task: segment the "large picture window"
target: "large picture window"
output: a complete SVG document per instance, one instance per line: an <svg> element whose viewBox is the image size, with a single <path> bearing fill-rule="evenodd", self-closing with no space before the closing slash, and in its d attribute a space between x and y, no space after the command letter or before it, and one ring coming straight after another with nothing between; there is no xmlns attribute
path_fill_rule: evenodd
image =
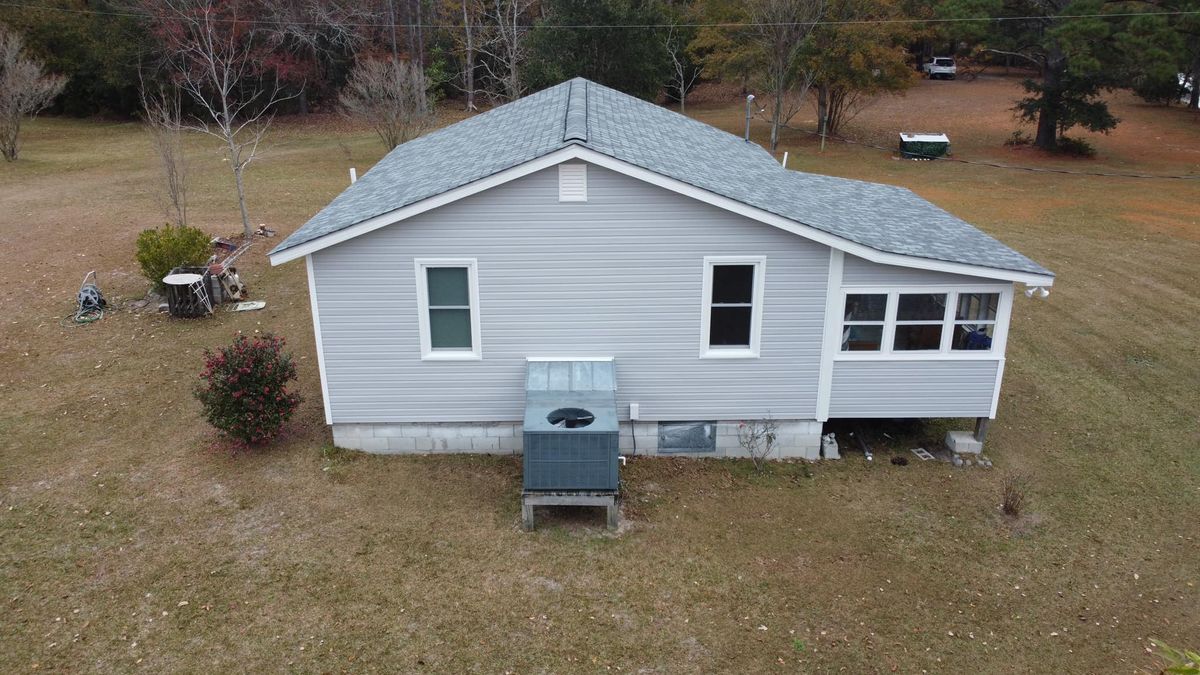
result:
<svg viewBox="0 0 1200 675"><path fill-rule="evenodd" d="M711 358L741 358L758 356L765 267L765 257L710 257L705 259L703 286L702 347L701 356Z"/></svg>
<svg viewBox="0 0 1200 675"><path fill-rule="evenodd" d="M475 259L419 259L415 261L422 355L426 359L477 359L481 357L477 291L476 264Z"/></svg>
<svg viewBox="0 0 1200 675"><path fill-rule="evenodd" d="M987 352L992 350L1000 314L1002 294L998 292L982 292L938 290L934 292L885 290L855 290L844 295L841 352L853 352L918 355L922 353L936 354L968 351Z"/></svg>

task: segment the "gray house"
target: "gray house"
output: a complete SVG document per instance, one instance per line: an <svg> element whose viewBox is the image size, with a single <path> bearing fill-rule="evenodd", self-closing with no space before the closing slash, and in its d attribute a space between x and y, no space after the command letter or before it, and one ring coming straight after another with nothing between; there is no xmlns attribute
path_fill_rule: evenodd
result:
<svg viewBox="0 0 1200 675"><path fill-rule="evenodd" d="M737 422L768 417L780 421L781 455L817 457L824 421L837 418L995 417L1015 283L1041 290L1053 284L1052 272L903 188L785 170L761 147L715 128L586 80L577 78L400 145L269 254L273 266L302 258L307 268L326 419L339 446L378 452L519 452L529 364L543 373L589 361L612 361L623 451L737 454Z"/></svg>

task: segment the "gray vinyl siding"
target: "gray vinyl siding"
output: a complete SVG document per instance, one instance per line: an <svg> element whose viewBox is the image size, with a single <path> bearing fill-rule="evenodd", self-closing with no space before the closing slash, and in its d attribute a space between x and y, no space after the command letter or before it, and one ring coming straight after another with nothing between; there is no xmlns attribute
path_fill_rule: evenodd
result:
<svg viewBox="0 0 1200 675"><path fill-rule="evenodd" d="M619 415L627 418L629 402L640 402L643 420L706 420L762 417L814 419L829 251L828 247L591 164L586 203L559 203L557 167L535 173L312 254L332 419L335 423L513 421L523 419L525 357L616 357ZM421 360L413 258L477 258L483 359L479 361ZM760 359L700 359L703 257L721 255L766 255L766 271Z"/></svg>
<svg viewBox="0 0 1200 675"><path fill-rule="evenodd" d="M842 283L843 287L856 286L908 286L931 285L971 285L994 284L1005 286L1007 282L999 282L995 280L940 272L880 264L847 254L844 260L843 279Z"/></svg>
<svg viewBox="0 0 1200 675"><path fill-rule="evenodd" d="M925 360L893 361L862 360L858 361L839 361L834 364L830 404L830 418L906 417L985 417L990 415L999 361L984 360L938 361Z"/></svg>

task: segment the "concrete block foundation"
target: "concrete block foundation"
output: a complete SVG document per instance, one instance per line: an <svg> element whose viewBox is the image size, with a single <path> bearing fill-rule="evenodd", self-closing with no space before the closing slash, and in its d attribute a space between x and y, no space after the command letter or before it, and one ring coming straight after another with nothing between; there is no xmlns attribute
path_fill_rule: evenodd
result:
<svg viewBox="0 0 1200 675"><path fill-rule="evenodd" d="M975 437L974 432L964 431L950 431L946 433L945 442L946 446L953 452L957 454L973 454L977 455L982 453L983 443Z"/></svg>
<svg viewBox="0 0 1200 675"><path fill-rule="evenodd" d="M522 452L523 430L521 422L463 422L459 423L356 423L332 425L334 444L339 447L382 454L482 453L487 454L518 454ZM698 452L660 451L658 421L640 421L620 423L619 447L622 454L631 455L635 454L653 456L660 455L702 457L749 457L749 453L738 443L739 421L716 421L715 447L712 451ZM814 460L821 458L821 440L822 424L814 420L778 420L777 440L770 459L798 458Z"/></svg>

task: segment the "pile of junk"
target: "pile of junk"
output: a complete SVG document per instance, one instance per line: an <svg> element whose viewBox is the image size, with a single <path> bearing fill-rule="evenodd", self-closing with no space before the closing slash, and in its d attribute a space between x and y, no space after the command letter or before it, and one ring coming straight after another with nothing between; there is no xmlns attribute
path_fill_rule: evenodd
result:
<svg viewBox="0 0 1200 675"><path fill-rule="evenodd" d="M185 318L203 317L214 313L214 307L222 303L237 302L235 309L257 309L266 303L243 303L247 293L245 284L241 280L234 264L253 244L252 240L244 243L216 236L212 241L214 253L203 266L187 266L174 268L162 280L166 290L168 311L171 316Z"/></svg>

